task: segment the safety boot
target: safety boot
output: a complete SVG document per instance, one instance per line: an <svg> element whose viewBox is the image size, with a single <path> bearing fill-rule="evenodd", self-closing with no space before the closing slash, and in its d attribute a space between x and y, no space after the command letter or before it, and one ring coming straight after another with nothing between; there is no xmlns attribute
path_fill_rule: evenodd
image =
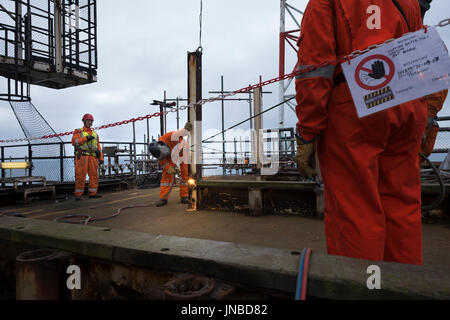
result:
<svg viewBox="0 0 450 320"><path fill-rule="evenodd" d="M98 194L94 195L88 197L91 199L100 198L102 198L102 196Z"/></svg>
<svg viewBox="0 0 450 320"><path fill-rule="evenodd" d="M181 203L184 204L191 204L191 202L189 198L190 197L184 197L181 199Z"/></svg>
<svg viewBox="0 0 450 320"><path fill-rule="evenodd" d="M156 203L156 207L161 207L167 205L167 203L168 203L166 199L161 199Z"/></svg>

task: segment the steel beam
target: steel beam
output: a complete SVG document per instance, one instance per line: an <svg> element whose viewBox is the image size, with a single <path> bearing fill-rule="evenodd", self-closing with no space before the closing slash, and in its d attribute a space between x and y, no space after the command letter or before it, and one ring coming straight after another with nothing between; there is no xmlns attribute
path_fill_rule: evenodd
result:
<svg viewBox="0 0 450 320"><path fill-rule="evenodd" d="M188 121L192 123L193 127L190 139L190 142L193 146L193 150L191 150L190 159L190 176L198 180L200 180L202 176L202 128L201 124L202 120L202 105L196 105L188 109ZM194 104L202 99L202 53L199 51L188 53L188 100L189 104Z"/></svg>

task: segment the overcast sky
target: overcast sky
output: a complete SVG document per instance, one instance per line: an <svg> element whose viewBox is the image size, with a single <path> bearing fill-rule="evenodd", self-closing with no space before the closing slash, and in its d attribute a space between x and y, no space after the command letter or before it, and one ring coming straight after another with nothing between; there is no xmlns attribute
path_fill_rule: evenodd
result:
<svg viewBox="0 0 450 320"><path fill-rule="evenodd" d="M58 91L32 86L31 100L57 133L71 131L82 126L81 118L84 113L92 113L95 117L94 126L115 122L156 112L157 108L148 104L154 99L163 100L163 91L167 91L168 98L187 97L187 51L195 51L199 44L199 22L200 0L149 1L145 0L98 0L98 51L99 63L97 83ZM280 2L276 0L204 0L202 40L203 52L203 98L213 96L209 91L220 90L220 75L225 77L225 90L234 90L257 82L260 75L266 80L278 76L278 57ZM0 101L0 138L24 137L8 103ZM226 102L226 128L248 117L248 102ZM211 103L204 107L203 122L204 138L208 134L207 130L213 128L220 129L220 103ZM132 141L131 124L118 128L100 130L99 134L102 141ZM434 0L431 12L426 19L427 24L432 25L450 16L448 0ZM278 103L278 85L272 85L263 89L274 93L264 97L264 109ZM264 128L277 128L278 111L270 111L264 118ZM296 119L295 113L286 106L286 127L294 127ZM146 121L137 123L138 140L142 142L146 129ZM450 26L439 30L446 44L450 48ZM155 137L159 131L159 119L152 119L150 133ZM306 7L307 0L290 0L290 4L302 10ZM168 119L168 130L176 129L175 115L171 114ZM288 62L293 67L295 63L295 56L291 52ZM450 114L450 104L448 100L443 114ZM246 131L249 127L247 123L239 128ZM185 111L182 115L181 125L186 120ZM296 27L288 22L288 29Z"/></svg>

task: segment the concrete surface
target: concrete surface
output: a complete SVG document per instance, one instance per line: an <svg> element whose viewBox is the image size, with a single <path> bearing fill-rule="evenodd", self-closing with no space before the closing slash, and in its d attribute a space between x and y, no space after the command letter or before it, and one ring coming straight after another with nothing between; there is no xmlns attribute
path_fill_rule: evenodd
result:
<svg viewBox="0 0 450 320"><path fill-rule="evenodd" d="M97 227L66 224L36 219L29 219L1 216L0 221L0 245L12 247L26 244L42 248L50 248L72 253L91 260L101 260L119 264L133 268L142 267L156 271L192 273L214 278L223 281L265 290L275 290L293 295L295 291L300 257L288 250L234 243L159 235ZM308 280L308 295L312 297L331 299L450 299L450 274L447 269L386 262L375 262L381 270L381 290L368 290L367 285L367 268L375 263L370 261L333 256L313 252L309 265Z"/></svg>
<svg viewBox="0 0 450 320"><path fill-rule="evenodd" d="M257 217L253 217L237 213L212 211L186 212L187 206L179 203L178 189L174 189L171 195L168 206L161 208L152 207L144 208L136 208L124 210L118 217L105 221L89 223L93 226L124 230L144 232L156 235L163 235L220 241L299 251L306 247L312 248L314 252L326 254L326 244L324 232L323 221L313 218L294 216L279 216L269 215ZM158 200L159 196L159 189L141 190L133 189L124 191L104 194L102 199L87 199L77 202L73 199L56 203L33 203L27 206L7 207L0 208L0 213L19 213L34 219L52 220L59 216L74 214L86 214L97 217L114 214L118 208L127 206L148 204ZM432 224L423 223L423 235L424 265L437 267L450 268L450 222L448 218Z"/></svg>

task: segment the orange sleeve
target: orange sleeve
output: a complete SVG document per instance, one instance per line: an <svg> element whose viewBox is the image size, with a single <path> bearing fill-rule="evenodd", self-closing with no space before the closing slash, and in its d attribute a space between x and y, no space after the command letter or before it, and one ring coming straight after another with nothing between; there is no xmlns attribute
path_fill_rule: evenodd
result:
<svg viewBox="0 0 450 320"><path fill-rule="evenodd" d="M81 132L79 129L76 129L74 134L72 138L72 145L75 147L79 146L87 142L87 138L86 137L82 137Z"/></svg>
<svg viewBox="0 0 450 320"><path fill-rule="evenodd" d="M297 100L296 113L298 118L297 131L306 142L310 142L316 138L326 129L327 119L327 106L329 98L333 85L333 79L336 66L336 63L297 76L295 84L296 90L296 102ZM298 44L299 45L298 56L297 70L302 70L312 66L317 65L325 61L332 61L336 60L335 17L333 5L327 0L311 0L308 4L304 15L302 19L301 32Z"/></svg>

